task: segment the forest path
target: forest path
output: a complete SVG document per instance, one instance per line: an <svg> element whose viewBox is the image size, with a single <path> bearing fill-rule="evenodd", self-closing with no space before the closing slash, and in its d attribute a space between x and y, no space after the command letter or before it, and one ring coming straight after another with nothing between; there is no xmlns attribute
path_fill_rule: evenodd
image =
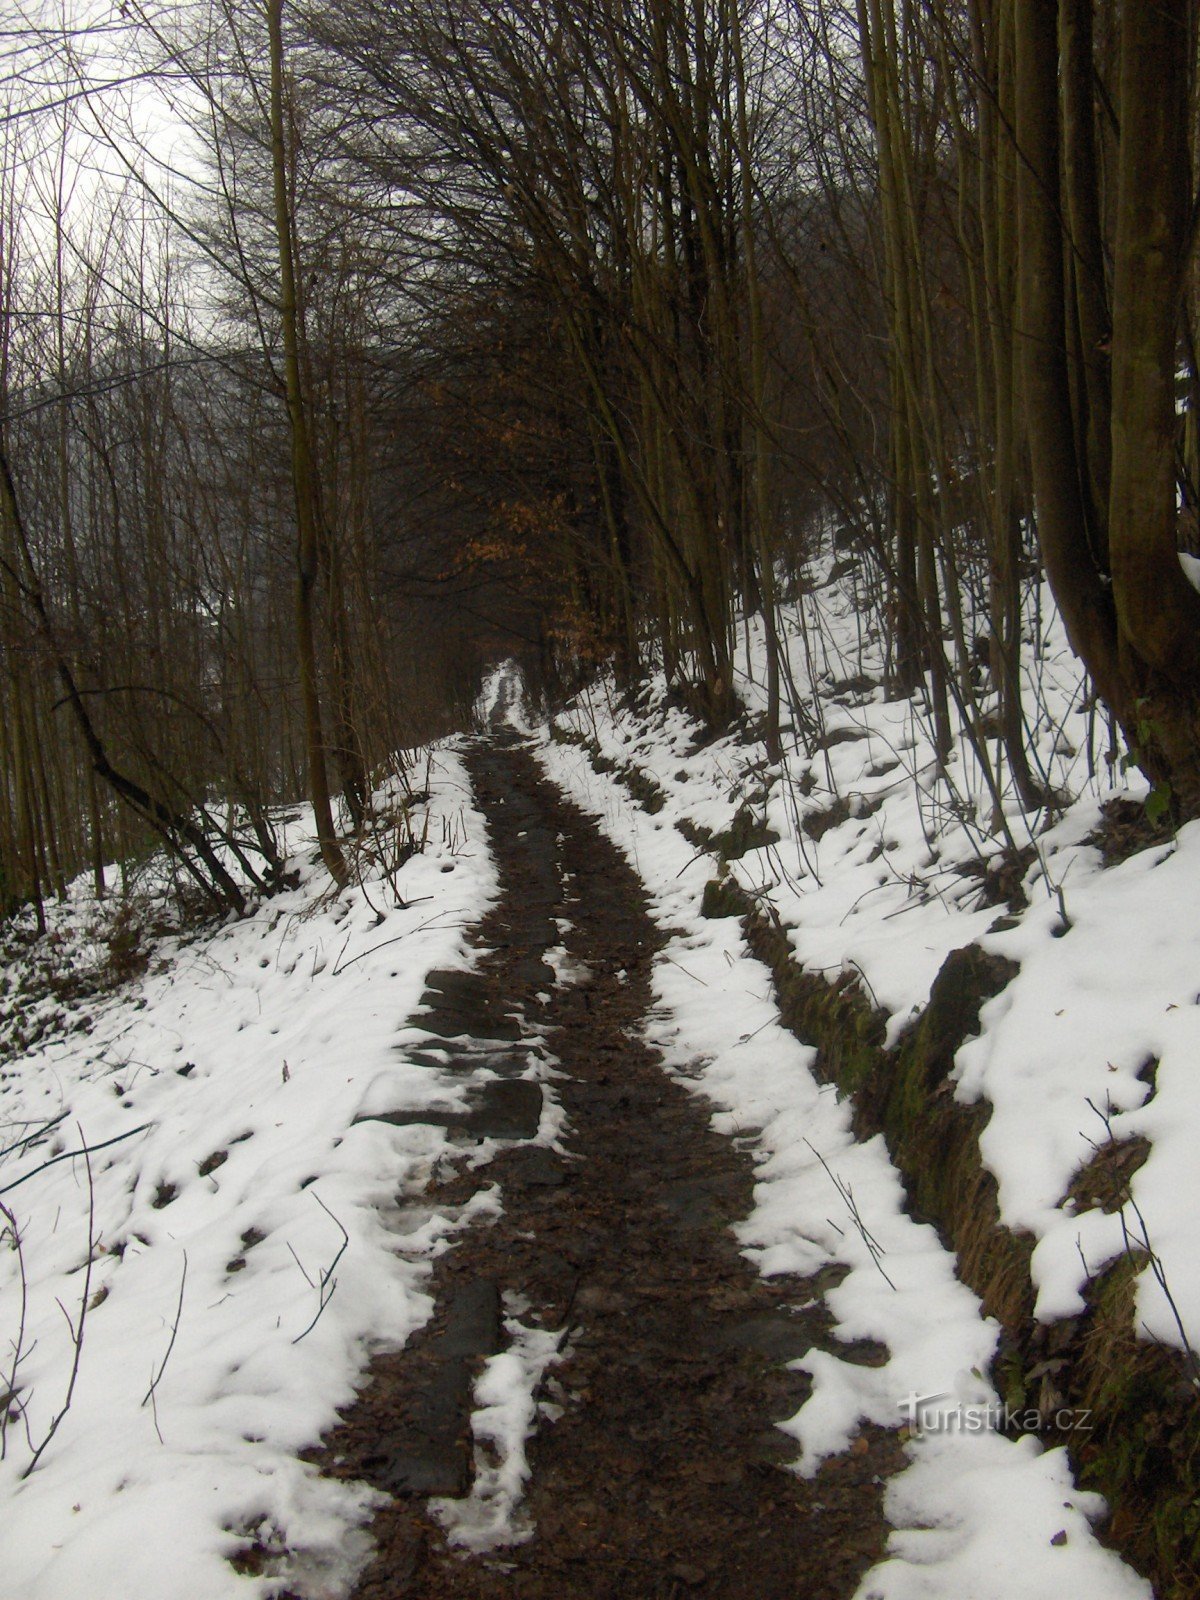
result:
<svg viewBox="0 0 1200 1600"><path fill-rule="evenodd" d="M507 1140L494 1160L474 1167L465 1156L429 1199L440 1210L498 1183L502 1213L470 1226L435 1263L431 1284L437 1310L427 1327L400 1352L377 1360L362 1395L315 1457L330 1474L369 1481L394 1496L372 1526L378 1553L356 1588L356 1600L501 1596L533 1600L638 1600L685 1595L843 1600L883 1549L882 1479L901 1463L895 1436L871 1431L809 1481L787 1470L796 1448L773 1424L796 1412L806 1383L784 1363L831 1338L817 1283L756 1277L727 1225L750 1210L754 1166L749 1154L709 1128L707 1105L667 1074L640 1034L659 934L648 916L640 881L592 822L560 795L513 733L478 740L467 761L501 875L501 898L473 936L484 956L474 972L432 976L423 1017L439 1064L492 1065L498 1074L475 1110L444 1119L464 1142L488 1135ZM533 1391L561 1412L538 1420L520 1518L533 1533L523 1542L473 1554L451 1545L429 1506L429 1496L471 1496L471 1390L485 1360L505 1348L517 1322L560 1351ZM535 1142L543 1089L523 1073L532 1049L553 1062L552 1088L566 1116L562 1155ZM544 954L565 944L573 970L558 981Z"/></svg>

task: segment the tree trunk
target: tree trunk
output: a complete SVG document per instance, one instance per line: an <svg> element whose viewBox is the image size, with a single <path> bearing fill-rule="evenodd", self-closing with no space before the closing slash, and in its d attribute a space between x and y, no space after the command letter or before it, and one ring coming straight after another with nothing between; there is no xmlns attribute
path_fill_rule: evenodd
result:
<svg viewBox="0 0 1200 1600"><path fill-rule="evenodd" d="M1024 417L1030 453L1039 536L1048 578L1055 594L1071 644L1083 660L1102 694L1123 721L1130 709L1117 662L1116 620L1111 594L1096 567L1088 540L1080 465L1076 452L1066 355L1065 296L1059 174L1057 6L1054 0L1015 0L1015 118L1017 147L1018 313L1015 334L1023 383Z"/></svg>
<svg viewBox="0 0 1200 1600"><path fill-rule="evenodd" d="M1187 122L1188 0L1154 0L1153 4L1127 5L1122 9L1118 202L1114 263L1112 471L1109 512L1110 555L1123 670L1135 703L1134 744L1151 775L1168 784L1183 816L1200 812L1200 597L1184 576L1177 554L1175 376L1190 206Z"/></svg>
<svg viewBox="0 0 1200 1600"><path fill-rule="evenodd" d="M270 121L275 219L280 277L280 308L284 353L286 400L291 434L292 474L297 520L296 642L306 749L308 786L322 859L332 878L340 885L347 881L347 868L334 825L318 688L314 630L315 590L320 567L313 463L302 387L292 225L288 196L283 90L282 0L266 0L270 62Z"/></svg>

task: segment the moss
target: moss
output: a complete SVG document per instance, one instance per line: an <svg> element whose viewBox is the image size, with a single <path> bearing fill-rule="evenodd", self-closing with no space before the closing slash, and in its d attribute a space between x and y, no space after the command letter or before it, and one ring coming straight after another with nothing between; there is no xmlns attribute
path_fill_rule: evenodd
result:
<svg viewBox="0 0 1200 1600"><path fill-rule="evenodd" d="M887 1048L885 1023L852 971L828 979L797 966L786 934L724 870L706 885L701 909L706 917L739 916L751 949L771 970L782 1019L802 1041L816 1048L816 1071L854 1102L854 1126L859 1138L883 1133L904 1180L911 1214L934 1225L957 1256L959 1274L1001 1326L993 1377L1002 1396L1013 1408L1088 1410L1091 1428L1049 1438L1068 1447L1081 1483L1104 1494L1112 1510L1108 1540L1154 1581L1159 1600L1186 1600L1200 1592L1200 1403L1186 1358L1137 1337L1136 1279L1145 1261L1124 1256L1091 1284L1086 1313L1051 1324L1036 1323L1030 1267L1033 1240L1001 1224L995 1180L982 1164L978 1140L990 1114L986 1105L959 1105L950 1078L956 1051L980 1026L981 1007L1013 978L1017 967L972 945L950 954L934 982L927 1005L894 1047ZM1119 1207L1146 1152L1143 1140L1104 1147L1071 1186L1077 1206ZM723 835L692 824L679 829L697 848L713 850L725 861L754 846L753 813L745 806ZM617 772L633 793L631 768Z"/></svg>
<svg viewBox="0 0 1200 1600"><path fill-rule="evenodd" d="M868 798L857 794L852 796L838 795L826 808L809 812L803 819L802 828L806 835L815 841L819 841L830 830L840 826L850 819L865 820L875 813L883 803L880 797Z"/></svg>
<svg viewBox="0 0 1200 1600"><path fill-rule="evenodd" d="M905 1182L911 1213L934 1224L957 1256L959 1274L1002 1328L994 1374L999 1393L1014 1407L1035 1406L1045 1413L1064 1405L1093 1411L1092 1432L1053 1437L1068 1446L1082 1482L1103 1492L1113 1509L1111 1537L1128 1559L1155 1579L1161 1600L1181 1600L1200 1591L1200 1410L1182 1358L1137 1339L1132 1290L1138 1264L1124 1259L1097 1282L1088 1316L1049 1325L1036 1323L1030 1268L1033 1241L1000 1223L996 1183L979 1158L979 1137L990 1115L985 1105L965 1106L954 1101L950 1074L959 1045L979 1028L982 1005L1010 981L1017 968L973 946L951 953L934 983L928 1005L895 1047L886 1049L884 1025L853 973L829 981L797 967L784 931L766 921L743 893L742 914L750 945L772 970L782 1019L817 1052L817 1071L854 1099L855 1130L863 1138L882 1131ZM1107 1161L1127 1176L1137 1152L1129 1150ZM741 892L724 883L723 904Z"/></svg>
<svg viewBox="0 0 1200 1600"><path fill-rule="evenodd" d="M1131 1177L1147 1160L1151 1147L1150 1143L1144 1136L1136 1135L1132 1138L1121 1140L1111 1139L1098 1148L1088 1163L1076 1173L1066 1193L1077 1211L1100 1209L1107 1213L1117 1212L1128 1198Z"/></svg>
<svg viewBox="0 0 1200 1600"><path fill-rule="evenodd" d="M721 832L710 836L710 845L725 862L741 858L752 850L763 848L779 842L779 834L768 826L763 818L756 815L748 805L743 805L739 809L729 827Z"/></svg>
<svg viewBox="0 0 1200 1600"><path fill-rule="evenodd" d="M1200 1413L1194 1381L1177 1353L1137 1338L1136 1282L1147 1258L1125 1255L1090 1285L1089 1312L1079 1343L1078 1359L1070 1369L1070 1403L1091 1410L1092 1427L1074 1451L1082 1483L1104 1494L1113 1509L1111 1537L1136 1564L1154 1577L1160 1600L1184 1600L1200 1591Z"/></svg>
<svg viewBox="0 0 1200 1600"><path fill-rule="evenodd" d="M803 817L802 828L805 834L814 841L819 841L825 833L847 821L850 815L850 803L848 797L839 795L825 809L810 812Z"/></svg>
<svg viewBox="0 0 1200 1600"><path fill-rule="evenodd" d="M687 818L681 818L675 825L680 834L699 851L705 851L712 848L714 835L712 830Z"/></svg>
<svg viewBox="0 0 1200 1600"><path fill-rule="evenodd" d="M705 918L716 919L740 916L743 910L743 896L737 886L728 878L711 879L706 883L701 904L701 913Z"/></svg>
<svg viewBox="0 0 1200 1600"><path fill-rule="evenodd" d="M648 814L654 815L661 811L665 804L665 795L656 782L640 769L630 765L621 770L618 774L620 780L641 804Z"/></svg>
<svg viewBox="0 0 1200 1600"><path fill-rule="evenodd" d="M789 950L783 958L787 965L779 976L777 991L784 1020L804 1039L817 1047L819 1072L845 1095L855 1094L876 1068L884 1040L884 1020L868 1005L855 974L845 972L832 981L803 972L792 964Z"/></svg>
<svg viewBox="0 0 1200 1600"><path fill-rule="evenodd" d="M622 763L604 754L597 740L570 730L553 728L550 735L555 742L572 744L586 751L593 769L600 774L613 776L625 787L650 815L662 810L665 803L665 795L661 788L649 775L632 763Z"/></svg>

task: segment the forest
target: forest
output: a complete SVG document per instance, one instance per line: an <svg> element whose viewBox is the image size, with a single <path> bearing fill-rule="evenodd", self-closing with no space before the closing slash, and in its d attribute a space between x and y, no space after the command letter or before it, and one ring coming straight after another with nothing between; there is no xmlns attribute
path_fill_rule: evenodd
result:
<svg viewBox="0 0 1200 1600"><path fill-rule="evenodd" d="M11 0L0 28L0 1493L0 1600L496 1600L791 1600L1192 1600L1200 1591L1200 1268L1195 1250L1200 852L1200 12L1194 0Z"/></svg>
<svg viewBox="0 0 1200 1600"><path fill-rule="evenodd" d="M1186 561L1197 546L1196 8L1172 3L857 0L857 4L594 0L513 7L445 2L341 7L185 5L8 29L2 187L3 692L0 696L0 874L8 903L36 902L77 874L166 845L208 903L236 907L280 870L271 807L307 795L330 873L346 872L339 832L359 825L372 779L404 748L462 722L484 661L515 653L549 694L609 662L627 684L654 665L716 729L734 717L738 616L760 615L767 631L767 745L811 719L778 649L778 605L804 583L806 556L829 536L852 567L861 612L886 634L891 685L921 693L943 757L960 726L973 743L996 800L1011 789L1030 812L1054 804L1021 704L1022 595L1043 569L1097 700L1096 760L1140 765L1159 811L1186 819L1199 808L1197 598Z"/></svg>

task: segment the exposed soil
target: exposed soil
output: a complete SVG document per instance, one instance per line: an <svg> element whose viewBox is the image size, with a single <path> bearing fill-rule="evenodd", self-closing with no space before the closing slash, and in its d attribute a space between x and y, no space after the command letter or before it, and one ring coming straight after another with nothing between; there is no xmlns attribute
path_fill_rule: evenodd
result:
<svg viewBox="0 0 1200 1600"><path fill-rule="evenodd" d="M789 1470L797 1448L774 1424L798 1410L806 1387L785 1363L831 1337L817 1282L757 1278L726 1225L749 1212L754 1169L747 1153L709 1129L705 1104L669 1077L640 1037L658 934L648 917L638 880L591 823L542 779L530 753L500 734L474 748L468 761L501 873L503 900L477 929L476 944L489 953L475 973L434 975L422 1024L463 1067L485 1058L500 1075L474 1110L445 1120L464 1148L483 1135L511 1140L493 1162L473 1170L460 1160L435 1192L438 1206L461 1202L481 1185L501 1184L504 1210L498 1221L474 1226L434 1266L435 1317L404 1350L376 1361L367 1388L315 1457L330 1474L373 1482L395 1497L374 1521L377 1556L360 1581L355 1600L511 1596L526 1600L640 1600L685 1595L826 1600L852 1595L862 1571L883 1552L882 1481L903 1459L895 1435L871 1431L809 1481ZM525 1504L535 1532L526 1542L478 1557L451 1548L425 1506L430 1494L465 1494L471 1480L470 1389L483 1359L503 1346L502 1296L517 1292L531 1308L522 1320L562 1332L564 1353L544 1389L562 1413L543 1422L530 1448L532 1475ZM531 1047L544 1050L566 1076L553 1084L569 1119L565 1157L528 1142L540 1109L541 1087L517 1076ZM558 986L541 953L562 942L587 972L579 981ZM881 1352L836 1344L840 1354L876 1362Z"/></svg>

